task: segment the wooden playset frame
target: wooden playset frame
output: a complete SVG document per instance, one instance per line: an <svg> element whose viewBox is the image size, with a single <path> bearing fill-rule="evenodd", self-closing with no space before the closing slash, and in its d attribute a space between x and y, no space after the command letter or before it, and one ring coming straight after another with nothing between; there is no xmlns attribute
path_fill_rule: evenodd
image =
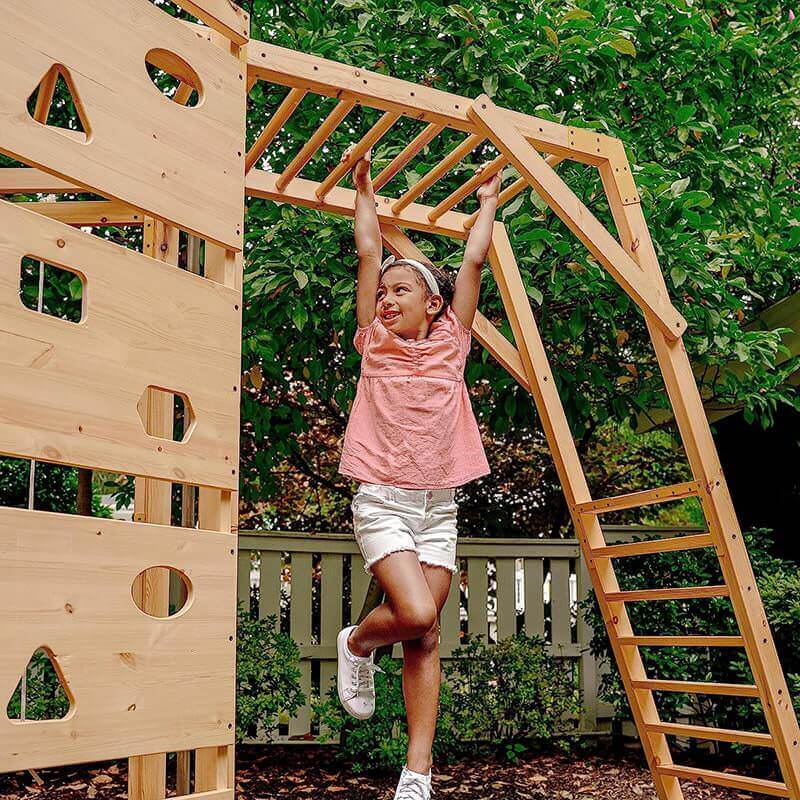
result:
<svg viewBox="0 0 800 800"><path fill-rule="evenodd" d="M501 192L500 206L531 186L639 307L646 321L694 480L602 500L591 497L505 226L495 221L489 260L517 344L512 344L478 311L473 334L531 395L541 418L659 798L682 799L681 780L695 780L800 800L800 731L684 345L685 321L670 302L624 147L616 138L498 107L485 95L472 99L250 39L248 15L228 0L179 0L203 25L179 22L145 0L47 2L3 0L0 151L31 166L0 170L0 194L94 191L107 201L1 202L0 271L2 286L0 325L0 453L136 475L135 522L127 523L0 508L0 622L7 647L0 654L2 702L7 703L33 650L46 646L68 689L73 706L65 719L34 724L0 717L0 771L130 756L130 799L163 798L166 752L182 752L179 789L193 799L230 800L233 796L235 614L243 205L244 194L352 217L355 193L339 184L356 160L405 115L427 125L373 180L385 247L396 254L422 258L404 228L465 240L476 216L455 209L487 176L512 165L520 176ZM639 636L631 627L627 603L720 596L730 598L740 635ZM645 674L640 647L743 647L756 682L750 685L653 680ZM616 558L713 547L724 577L723 585L620 591L613 565ZM608 546L599 519L603 513L696 496L708 525L702 535ZM760 699L769 733L715 729L660 721L654 691L726 695ZM25 256L79 271L87 283L83 319L77 324L35 314L19 304L20 259ZM773 747L783 776L780 782L674 764L668 735ZM335 98L338 102L282 173L255 167L307 93ZM300 177L301 170L358 104L383 115L321 183ZM566 158L598 169L620 240L615 239L554 171ZM378 192L446 128L466 134L460 145L398 198ZM246 95L256 80L286 86L288 93L249 152L245 152ZM501 154L435 207L419 201L424 192L485 141ZM57 75L65 76L90 127L83 136L46 125ZM102 241L74 226L109 224L143 225L143 254ZM198 494L197 530L170 526L170 483ZM176 269L180 230L205 243L204 276ZM170 585L162 566L176 567L192 585L184 610L166 620ZM155 63L183 80L172 99L152 91L143 62ZM189 398L194 422L182 442L172 440L174 394ZM110 372L98 377L85 362L102 354ZM187 751L195 751L194 784L188 783ZM25 103L38 85L37 109L29 115ZM184 107L193 91L203 96L196 108Z"/></svg>

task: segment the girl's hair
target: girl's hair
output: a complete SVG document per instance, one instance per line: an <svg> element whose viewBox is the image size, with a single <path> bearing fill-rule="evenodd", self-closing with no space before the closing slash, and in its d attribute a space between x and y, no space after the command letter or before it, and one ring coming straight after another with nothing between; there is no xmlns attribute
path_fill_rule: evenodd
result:
<svg viewBox="0 0 800 800"><path fill-rule="evenodd" d="M434 266L431 262L424 260L423 262L431 272L435 278L438 285L443 302L441 310L437 313L432 322L436 321L444 312L451 303L454 295L454 283L450 274L440 267ZM412 268L411 271L417 284L421 286L425 292L426 300L432 294L427 284L418 270ZM397 266L406 266L401 264Z"/></svg>

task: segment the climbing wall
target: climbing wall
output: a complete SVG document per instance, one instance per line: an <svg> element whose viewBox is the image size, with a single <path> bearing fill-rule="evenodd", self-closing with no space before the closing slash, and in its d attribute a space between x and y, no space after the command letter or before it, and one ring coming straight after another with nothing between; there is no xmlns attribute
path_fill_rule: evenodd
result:
<svg viewBox="0 0 800 800"><path fill-rule="evenodd" d="M163 797L165 753L195 751L194 791L219 799L232 797L235 700L236 505L238 461L244 150L248 16L226 0L200 0L182 5L197 21L177 19L147 0L72 0L68 3L0 1L0 152L25 166L2 170L12 180L1 192L90 193L91 199L0 203L0 454L135 477L135 514L132 522L0 507L0 631L0 772L130 756L130 798ZM7 706L36 650L47 654L69 704L61 718L39 721L8 717ZM20 289L24 271L31 263L47 274L70 273L80 302L71 319L23 304ZM111 223L140 228L141 252L106 240L97 227ZM171 514L173 487L180 487L184 515ZM186 795L191 787L186 773L178 778Z"/></svg>

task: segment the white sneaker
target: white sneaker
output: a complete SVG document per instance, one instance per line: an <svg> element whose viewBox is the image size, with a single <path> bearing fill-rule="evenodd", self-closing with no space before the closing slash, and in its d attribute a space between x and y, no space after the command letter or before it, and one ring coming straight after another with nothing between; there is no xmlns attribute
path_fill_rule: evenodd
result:
<svg viewBox="0 0 800 800"><path fill-rule="evenodd" d="M402 769L397 788L394 796L394 800L430 800L430 797L433 792L431 784L431 770L427 774L417 773L410 770L404 765Z"/></svg>
<svg viewBox="0 0 800 800"><path fill-rule="evenodd" d="M352 654L347 645L347 640L351 631L358 626L353 625L342 628L337 637L337 650L338 662L337 687L339 699L347 712L358 719L367 719L375 712L375 693L373 672L384 672L380 667L373 663L374 652L365 657Z"/></svg>

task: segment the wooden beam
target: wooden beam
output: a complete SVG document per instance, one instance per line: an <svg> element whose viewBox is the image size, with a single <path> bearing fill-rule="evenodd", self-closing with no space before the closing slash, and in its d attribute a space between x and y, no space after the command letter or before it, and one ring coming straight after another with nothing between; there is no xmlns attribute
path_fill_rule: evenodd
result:
<svg viewBox="0 0 800 800"><path fill-rule="evenodd" d="M622 591L607 593L605 598L610 602L659 601L719 597L729 596L728 588L723 585L711 586L676 587Z"/></svg>
<svg viewBox="0 0 800 800"><path fill-rule="evenodd" d="M440 162L427 173L405 193L392 204L392 210L395 214L399 213L435 183L454 166L480 144L486 137L478 135L470 135L457 146Z"/></svg>
<svg viewBox="0 0 800 800"><path fill-rule="evenodd" d="M462 200L470 195L488 179L503 169L508 163L508 158L502 155L497 157L482 170L476 173L435 207L428 215L429 221L434 221L444 213L454 207Z"/></svg>
<svg viewBox="0 0 800 800"><path fill-rule="evenodd" d="M649 679L634 682L634 687L648 691L733 696L758 698L758 689L755 685L749 684L716 683L710 682Z"/></svg>
<svg viewBox="0 0 800 800"><path fill-rule="evenodd" d="M217 31L237 45L244 45L249 41L250 15L242 8L229 0L177 0L179 5L184 8L210 27Z"/></svg>
<svg viewBox="0 0 800 800"><path fill-rule="evenodd" d="M276 182L276 186L279 190L283 190L293 178L297 176L302 169L343 120L355 106L354 101L340 101L332 110L323 122L280 175Z"/></svg>
<svg viewBox="0 0 800 800"><path fill-rule="evenodd" d="M701 492L703 487L696 480L684 483L648 490L640 491L579 504L575 509L576 513L587 514L600 514L677 500L691 496L696 496Z"/></svg>
<svg viewBox="0 0 800 800"><path fill-rule="evenodd" d="M333 187L351 170L354 163L358 160L388 132L401 115L391 112L385 112L381 117L354 146L347 158L337 164L319 185L315 193L318 199L323 200Z"/></svg>
<svg viewBox="0 0 800 800"><path fill-rule="evenodd" d="M145 217L141 212L119 201L40 201L38 202L27 202L18 204L26 209L67 224L84 226L89 225L97 226L106 225L143 225Z"/></svg>
<svg viewBox="0 0 800 800"><path fill-rule="evenodd" d="M307 93L304 89L291 89L269 120L259 136L247 153L245 163L245 173L249 172L264 153L269 145L280 131Z"/></svg>
<svg viewBox="0 0 800 800"><path fill-rule="evenodd" d="M373 180L373 187L376 192L387 183L443 130L444 126L434 123L429 123Z"/></svg>
<svg viewBox="0 0 800 800"><path fill-rule="evenodd" d="M685 319L672 307L666 292L656 288L651 279L645 276L628 254L523 136L519 131L486 95L481 95L468 110L470 116L499 150L509 157L521 174L632 298L645 314L652 317L664 335L672 341L680 338L686 327Z"/></svg>
<svg viewBox="0 0 800 800"><path fill-rule="evenodd" d="M596 558L606 557L611 558L619 558L669 552L675 552L708 547L713 547L713 540L709 534L696 534L624 543L605 546L593 550L592 555Z"/></svg>

